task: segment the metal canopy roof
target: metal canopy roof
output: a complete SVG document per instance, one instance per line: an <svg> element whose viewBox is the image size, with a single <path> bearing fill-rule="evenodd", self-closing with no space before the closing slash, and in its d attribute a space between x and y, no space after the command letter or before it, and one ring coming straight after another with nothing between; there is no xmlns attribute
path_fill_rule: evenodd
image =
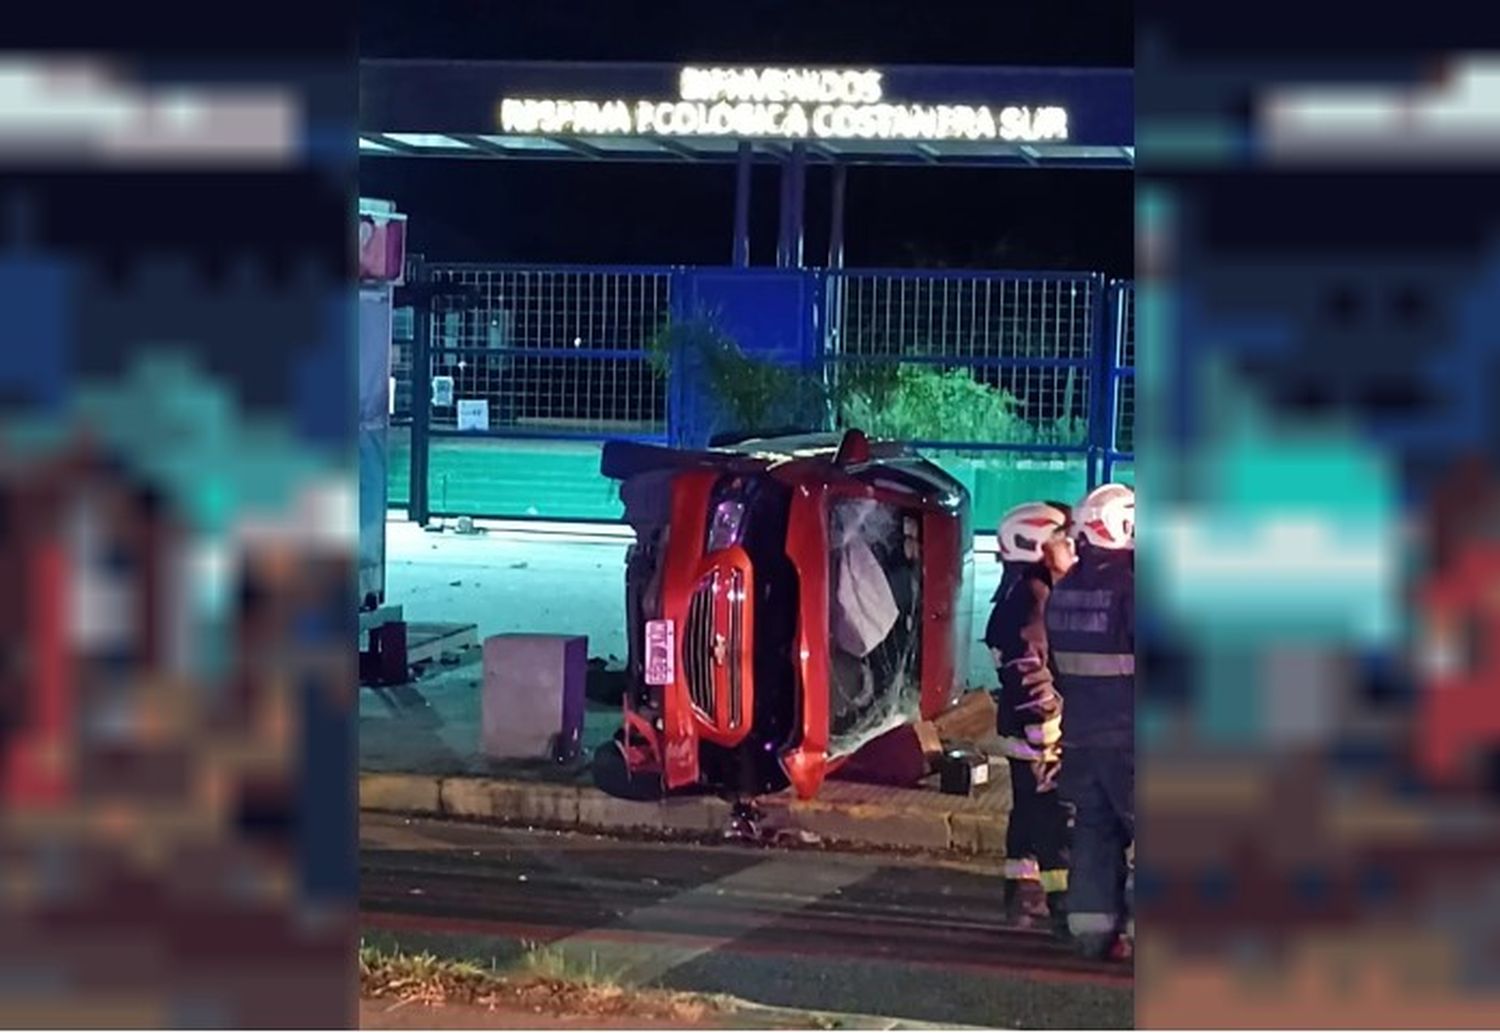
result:
<svg viewBox="0 0 1500 1033"><path fill-rule="evenodd" d="M360 156L543 160L684 162L733 162L741 141L733 136L592 135L503 133L498 112L503 97L675 101L680 66L661 64L589 64L420 60L367 60L361 62ZM759 137L750 140L756 160L783 161L800 142L810 163L885 164L1059 168L1129 169L1134 167L1133 74L1127 70L890 66L879 69L894 104L1057 105L1068 110L1069 133L1067 142L1032 142Z"/></svg>

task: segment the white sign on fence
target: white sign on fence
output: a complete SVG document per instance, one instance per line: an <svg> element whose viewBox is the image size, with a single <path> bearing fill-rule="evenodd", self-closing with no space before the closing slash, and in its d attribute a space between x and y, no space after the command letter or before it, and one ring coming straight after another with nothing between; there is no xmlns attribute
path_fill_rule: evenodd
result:
<svg viewBox="0 0 1500 1033"><path fill-rule="evenodd" d="M489 427L489 412L487 400L478 400L464 399L457 402L457 429L461 431L466 430L474 430L487 431Z"/></svg>
<svg viewBox="0 0 1500 1033"><path fill-rule="evenodd" d="M454 381L453 376L441 375L432 377L432 405L439 407L451 407L454 403Z"/></svg>

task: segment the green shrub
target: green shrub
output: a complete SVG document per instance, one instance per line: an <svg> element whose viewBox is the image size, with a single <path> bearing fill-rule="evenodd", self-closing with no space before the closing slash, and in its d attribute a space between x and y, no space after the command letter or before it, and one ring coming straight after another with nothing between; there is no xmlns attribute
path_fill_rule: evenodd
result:
<svg viewBox="0 0 1500 1033"><path fill-rule="evenodd" d="M710 313L664 326L650 344L648 352L657 375L668 376L675 361L686 361L695 367L720 410L720 431L749 432L781 426L859 428L874 436L906 440L1032 444L1082 444L1087 430L1083 419L1061 418L1039 426L1024 416L1021 403L1009 392L979 382L966 368L910 363L850 363L830 372L828 376L748 356ZM1070 404L1073 388L1070 373L1063 406Z"/></svg>

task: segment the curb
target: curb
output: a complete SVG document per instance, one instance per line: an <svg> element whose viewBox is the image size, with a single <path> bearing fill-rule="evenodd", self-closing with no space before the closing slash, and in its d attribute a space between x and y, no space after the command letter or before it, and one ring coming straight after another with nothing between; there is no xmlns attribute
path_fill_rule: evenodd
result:
<svg viewBox="0 0 1500 1033"><path fill-rule="evenodd" d="M953 1023L932 1023L906 1018L892 1018L885 1015L862 1015L857 1012L822 1012L815 1009L785 1008L775 1005L764 1005L737 997L717 997L722 1004L740 1015L752 1015L770 1023L784 1023L788 1029L859 1030L988 1030L990 1026L959 1026Z"/></svg>
<svg viewBox="0 0 1500 1033"><path fill-rule="evenodd" d="M767 1021L787 1023L794 1028L813 1029L915 1030L985 1030L991 1027L967 1026L950 1023L938 1023L882 1016L784 1007L762 1004L730 996L721 996L715 998L735 1012L749 1016L757 1016Z"/></svg>
<svg viewBox="0 0 1500 1033"><path fill-rule="evenodd" d="M359 778L359 808L368 811L520 824L559 830L662 832L693 835L720 835L730 820L730 803L717 797L683 797L647 802L621 800L593 787L481 777L361 772ZM832 804L820 800L803 801L779 797L760 802L770 828L810 833L822 841L865 847L1003 857L1006 822L987 815L874 804Z"/></svg>

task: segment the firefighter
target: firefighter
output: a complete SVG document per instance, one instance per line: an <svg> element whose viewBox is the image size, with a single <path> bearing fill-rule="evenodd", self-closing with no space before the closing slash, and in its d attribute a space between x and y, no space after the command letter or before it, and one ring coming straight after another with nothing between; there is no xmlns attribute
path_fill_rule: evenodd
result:
<svg viewBox="0 0 1500 1033"><path fill-rule="evenodd" d="M1068 815L1055 786L1060 756L1060 698L1045 688L1045 681L1023 685L1029 674L1048 671L1044 611L1053 583L1067 573L1076 559L1068 532L1069 508L1059 503L1033 501L1006 512L999 527L999 552L1005 568L984 638L998 669L997 730L1010 770L1013 803L1007 829L1005 885L1007 915L1010 923L1028 928L1049 920L1060 933L1065 915L1062 898L1067 888Z"/></svg>
<svg viewBox="0 0 1500 1033"><path fill-rule="evenodd" d="M1079 952L1089 957L1128 956L1132 948L1133 920L1129 914L1131 871L1128 855L1134 840L1134 491L1124 485L1106 484L1089 493L1072 512L1079 561L1049 596L1045 622L1056 689L1067 702L1061 734L1066 760L1058 785L1073 814L1067 928ZM1031 680L1046 690L1045 680L1032 675Z"/></svg>

